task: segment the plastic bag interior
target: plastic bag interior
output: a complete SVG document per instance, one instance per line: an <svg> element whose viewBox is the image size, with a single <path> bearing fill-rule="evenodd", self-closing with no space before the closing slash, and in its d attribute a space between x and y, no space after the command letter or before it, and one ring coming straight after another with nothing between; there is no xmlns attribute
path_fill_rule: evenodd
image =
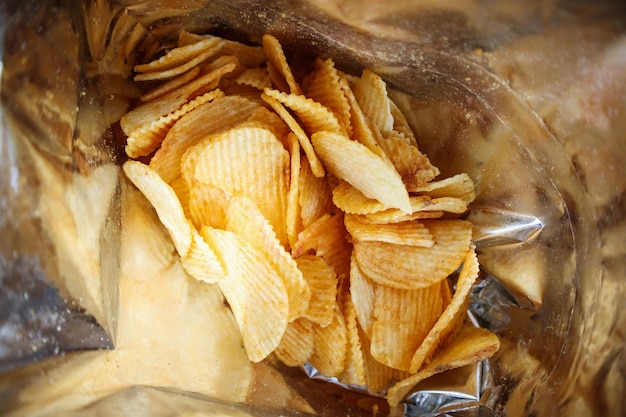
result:
<svg viewBox="0 0 626 417"><path fill-rule="evenodd" d="M487 2L456 2L443 6L428 2L380 2L144 1L6 2L2 16L2 55L0 175L0 283L3 288L0 320L0 412L48 415L73 412L80 416L122 413L155 416L197 412L227 415L268 415L310 412L322 415L372 415L372 410L397 415L485 416L618 415L623 412L624 366L624 282L621 275L626 265L625 222L626 46L624 8L618 3L531 2L522 7L506 0L487 11ZM255 44L268 32L280 39L289 57L332 57L343 71L357 73L366 67L380 74L393 89L392 98L406 114L422 150L446 176L466 171L477 183L478 195L468 215L477 226L474 237L485 279L473 290L471 308L475 321L500 335L502 346L497 356L481 365L427 380L396 410L387 410L383 401L277 365L257 370L253 387L270 380L290 392L273 392L274 398L262 401L262 388L254 395L237 394L235 375L217 384L198 382L189 367L207 357L179 359L180 338L199 330L188 323L203 312L180 309L181 319L169 328L135 318L148 299L156 296L131 279L124 245L155 216L143 210L141 216L129 214L141 202L118 168L123 159L123 139L117 123L137 93L131 78L133 64L173 43L181 30L219 35ZM152 341L156 353L148 360L115 357L141 324L160 336ZM179 291L203 291L181 279L179 288L172 283L172 309ZM234 360L219 370L238 375ZM162 229L142 238L162 239ZM151 368L180 376L164 378ZM129 366L116 375L111 368ZM101 372L110 372L109 377L95 378Z"/></svg>

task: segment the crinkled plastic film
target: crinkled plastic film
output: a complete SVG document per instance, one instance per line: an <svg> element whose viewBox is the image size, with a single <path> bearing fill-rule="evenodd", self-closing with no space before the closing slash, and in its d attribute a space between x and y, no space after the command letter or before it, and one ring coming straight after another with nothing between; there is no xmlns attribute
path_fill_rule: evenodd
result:
<svg viewBox="0 0 626 417"><path fill-rule="evenodd" d="M3 7L0 155L0 277L2 288L0 327L0 412L12 415L61 412L76 415L270 415L312 412L327 416L386 414L412 416L482 416L619 415L624 412L624 281L622 275L626 263L624 194L626 190L626 100L626 65L625 10L618 2L587 3L531 2L521 7L513 2L453 2L444 6L428 2L317 2L94 0L48 3L8 1ZM239 404L196 394L193 383L151 387L139 376L128 386L83 380L80 393L52 387L56 371L69 363L87 363L122 337L126 328L117 321L124 295L117 292L123 271L120 249L131 192L118 168L123 150L116 122L138 93L130 78L133 63L170 45L182 29L256 43L266 31L278 37L290 57L332 57L345 72L369 68L381 75L393 89L392 97L407 116L421 149L446 176L466 171L477 183L478 195L468 215L475 225L474 237L484 278L472 291L471 314L476 323L497 332L503 343L498 355L486 362L435 376L421 383L397 410L387 410L384 401L320 377L314 369L290 369L274 364L262 372L280 371L287 385L313 408L282 398L275 401Z"/></svg>

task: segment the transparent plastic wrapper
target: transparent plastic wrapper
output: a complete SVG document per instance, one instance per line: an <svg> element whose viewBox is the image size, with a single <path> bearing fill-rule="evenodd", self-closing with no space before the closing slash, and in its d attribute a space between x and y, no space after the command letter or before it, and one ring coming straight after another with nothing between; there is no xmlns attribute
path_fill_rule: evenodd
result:
<svg viewBox="0 0 626 417"><path fill-rule="evenodd" d="M488 416L617 415L624 414L624 337L626 188L626 13L620 3L498 2L453 2L444 6L423 2L396 2L127 1L92 0L84 2L6 2L1 16L2 60L0 155L0 413L12 415L285 415L307 413L322 415ZM392 89L392 98L407 117L421 149L446 176L466 171L477 184L478 195L467 216L475 225L474 237L484 278L472 291L470 312L474 322L495 332L503 343L496 356L477 365L450 371L421 382L397 409L389 410L384 400L328 380L311 368L293 369L271 362L252 366L242 355L236 334L218 331L230 320L225 308L207 311L197 307L193 297L215 297L214 293L189 280L173 258L173 248L156 217L120 171L124 144L118 121L140 94L131 77L133 65L174 43L180 30L214 34L258 45L264 32L277 36L289 57L332 57L343 71L357 73L365 67L381 75ZM207 347L198 357L185 355L205 342ZM166 282L167 296L153 289Z"/></svg>

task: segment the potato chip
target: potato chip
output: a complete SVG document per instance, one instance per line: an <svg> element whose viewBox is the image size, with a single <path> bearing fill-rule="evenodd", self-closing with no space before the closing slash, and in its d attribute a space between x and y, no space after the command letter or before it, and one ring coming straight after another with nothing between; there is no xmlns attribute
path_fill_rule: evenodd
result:
<svg viewBox="0 0 626 417"><path fill-rule="evenodd" d="M344 226L343 215L340 211L336 213L328 213L323 216L303 230L299 235L296 244L292 249L292 255L297 258L305 254L312 253L322 257L333 269L340 280L349 276L350 264L350 258L352 251L352 244L347 240L348 234Z"/></svg>
<svg viewBox="0 0 626 417"><path fill-rule="evenodd" d="M182 31L179 33L178 44L180 46L184 46L208 39L217 38L220 44L222 53L236 56L243 65L250 68L262 65L265 61L265 54L261 46L255 46L247 45L243 43L214 36L209 34L202 35L194 34L186 31Z"/></svg>
<svg viewBox="0 0 626 417"><path fill-rule="evenodd" d="M288 108L295 114L307 133L312 134L319 131L328 131L342 134L345 130L342 126L333 112L325 106L302 95L284 93L273 89L264 89L264 95L273 98Z"/></svg>
<svg viewBox="0 0 626 417"><path fill-rule="evenodd" d="M221 46L213 41L214 45L204 50L199 54L191 59L177 66L156 71L145 72L135 75L134 80L138 82L144 81L161 80L168 79L184 73L201 64L205 61L214 56L219 52ZM181 48L176 48L170 52L174 52ZM198 45L197 43L192 46Z"/></svg>
<svg viewBox="0 0 626 417"><path fill-rule="evenodd" d="M313 352L315 342L314 338L313 323L305 318L299 318L294 321L289 323L279 345L274 352L281 362L288 366L302 366L308 361Z"/></svg>
<svg viewBox="0 0 626 417"><path fill-rule="evenodd" d="M337 278L336 274L323 258L315 255L303 255L294 259L310 289L310 300L307 308L303 316L313 322L323 327L330 325L334 314L334 306L337 295Z"/></svg>
<svg viewBox="0 0 626 417"><path fill-rule="evenodd" d="M390 100L387 95L386 84L381 77L370 70L366 69L362 71L361 77L355 83L353 88L354 94L365 116L369 118L380 131L384 133L392 131L394 122L391 110Z"/></svg>
<svg viewBox="0 0 626 417"><path fill-rule="evenodd" d="M203 226L200 232L202 236L215 251L225 268L225 275L218 284L232 311L239 328L245 349L251 361L258 362L267 357L279 344L287 327L289 311L287 292L282 279L263 254L235 233Z"/></svg>
<svg viewBox="0 0 626 417"><path fill-rule="evenodd" d="M307 227L325 214L337 210L332 201L332 193L326 178L325 177L319 178L314 175L306 158L301 161L298 189L299 193L298 200L300 208L300 214L303 228Z"/></svg>
<svg viewBox="0 0 626 417"><path fill-rule="evenodd" d="M474 200L476 193L474 182L472 180L466 173L461 173L445 179L430 182L414 189L413 191L419 194L424 194L430 196L431 198L450 197L458 198L468 203Z"/></svg>
<svg viewBox="0 0 626 417"><path fill-rule="evenodd" d="M442 309L442 302L440 286L441 281L430 286L415 290L406 290L379 285L375 287L374 310L374 315L370 348L370 352L373 357L384 365L400 370L409 371L413 355L429 332L441 313Z"/></svg>
<svg viewBox="0 0 626 417"><path fill-rule="evenodd" d="M383 242L369 242L353 241L356 262L365 276L380 284L402 289L418 289L430 286L444 279L460 266L469 249L472 230L472 224L463 220L432 220L423 222L432 234L435 244L430 248L390 244Z"/></svg>
<svg viewBox="0 0 626 417"><path fill-rule="evenodd" d="M179 177L169 183L172 188L176 194L185 214L188 219L190 218L189 204L190 198L190 189L186 181L181 177Z"/></svg>
<svg viewBox="0 0 626 417"><path fill-rule="evenodd" d="M160 117L154 120L146 120L145 124L129 134L125 148L127 155L132 158L149 155L160 145L170 127L174 124L174 122L184 115L204 104L224 94L219 90L214 90L199 96L184 104L179 108L166 115ZM152 102L145 104L151 104ZM169 96L167 95L162 98Z"/></svg>
<svg viewBox="0 0 626 417"><path fill-rule="evenodd" d="M452 197L443 197L431 199L427 196L423 195L411 196L410 199L412 210L411 214L406 214L396 209L389 209L381 211L364 214L371 221L375 223L393 223L409 221L418 219L437 218L441 217L444 212L456 214L461 214L466 212L468 207L467 202L461 199Z"/></svg>
<svg viewBox="0 0 626 417"><path fill-rule="evenodd" d="M345 77L341 77L340 82L340 86L349 105L350 111L350 118L352 129L352 133L351 138L367 147L370 151L384 159L387 158L384 152L377 142L371 130L367 119L359 105L349 84Z"/></svg>
<svg viewBox="0 0 626 417"><path fill-rule="evenodd" d="M293 133L297 136L301 146L304 151L312 170L313 174L317 177L323 177L325 173L324 167L315 152L309 138L302 128L295 119L282 104L274 98L263 93L261 97L280 117L289 127Z"/></svg>
<svg viewBox="0 0 626 417"><path fill-rule="evenodd" d="M419 151L417 147L409 144L401 137L396 134L388 133L382 138L378 142L381 147L400 175L409 192L415 191L416 188L427 183L439 175L440 171L430 163L429 159Z"/></svg>
<svg viewBox="0 0 626 417"><path fill-rule="evenodd" d="M200 72L200 67L195 67L176 78L173 79L165 83L160 84L159 86L142 95L139 99L143 102L147 102L157 98L178 88L188 83L196 77Z"/></svg>
<svg viewBox="0 0 626 417"><path fill-rule="evenodd" d="M410 375L409 372L397 370L382 364L373 358L370 353L370 342L361 331L360 334L360 339L363 352L364 364L366 380L366 385L370 393L375 394L379 394L385 391L392 383L406 379Z"/></svg>
<svg viewBox="0 0 626 417"><path fill-rule="evenodd" d="M265 34L262 39L263 49L265 53L267 61L267 68L273 83L282 91L300 95L302 92L292 73L291 69L288 64L281 45L275 37L269 34Z"/></svg>
<svg viewBox="0 0 626 417"><path fill-rule="evenodd" d="M262 91L266 88L271 88L271 82L270 77L266 67L260 67L258 68L254 68L248 69L241 74L237 77L236 82L239 84L251 86L258 90Z"/></svg>
<svg viewBox="0 0 626 417"><path fill-rule="evenodd" d="M234 127L246 120L259 108L258 104L240 97L218 97L212 101L202 105L181 117L169 130L160 147L150 161L150 166L168 183L181 175L180 169L182 156L187 149L212 134Z"/></svg>
<svg viewBox="0 0 626 417"><path fill-rule="evenodd" d="M223 279L225 274L225 268L218 259L216 254L194 227L191 227L192 241L188 252L183 256L181 256L181 264L187 273L197 280L209 283L216 283Z"/></svg>
<svg viewBox="0 0 626 417"><path fill-rule="evenodd" d="M290 247L295 246L298 233L303 229L300 214L299 196L300 170L301 165L300 150L300 146L297 138L292 132L288 136L289 151L291 156L290 171L291 175L287 205L287 212L285 221L288 240Z"/></svg>
<svg viewBox="0 0 626 417"><path fill-rule="evenodd" d="M406 138L408 143L413 146L417 146L416 138L405 116L399 108L395 103L390 97L389 103L390 105L390 110L394 120L393 127L393 132L399 134L403 137Z"/></svg>
<svg viewBox="0 0 626 417"><path fill-rule="evenodd" d="M337 177L348 182L368 197L379 201L389 208L396 208L406 212L411 212L409 196L400 176L391 165L373 153L365 146L342 135L330 132L316 132L311 138L315 151L324 163L328 171Z"/></svg>
<svg viewBox="0 0 626 417"><path fill-rule="evenodd" d="M347 230L354 239L361 241L378 241L402 245L428 247L432 247L434 243L433 237L425 225L418 221L414 221L394 223L378 224L366 221L364 216L350 214L346 214L344 220Z"/></svg>
<svg viewBox="0 0 626 417"><path fill-rule="evenodd" d="M368 340L372 338L372 329L374 317L374 308L375 292L377 284L365 277L360 270L353 254L351 261L350 267L350 293L352 302L354 306L358 322Z"/></svg>
<svg viewBox="0 0 626 417"><path fill-rule="evenodd" d="M208 50L215 48L220 42L220 38L208 38L187 46L174 48L165 55L148 63L144 64L135 65L134 71L138 73L144 73L161 72L175 68L188 63L204 53Z"/></svg>
<svg viewBox="0 0 626 417"><path fill-rule="evenodd" d="M468 307L470 291L478 276L479 268L477 257L473 249L466 254L463 264L457 283L455 292L451 301L438 319L420 347L416 351L411 361L411 372L415 373L422 367L424 363L428 363L431 357L437 348L449 341L450 337L454 335L459 328L463 321Z"/></svg>
<svg viewBox="0 0 626 417"><path fill-rule="evenodd" d="M339 381L345 384L361 386L366 386L366 376L363 350L361 346L357 316L355 308L349 293L347 292L343 295L341 304L346 326L346 331L348 346L347 350L344 370L338 377Z"/></svg>
<svg viewBox="0 0 626 417"><path fill-rule="evenodd" d="M338 304L335 302L333 305L333 318L330 324L326 327L322 327L317 324L313 325L314 330L315 344L313 353L310 358L309 362L320 372L324 375L329 377L336 376L342 373L345 367L348 344L347 343L347 332L345 320Z"/></svg>
<svg viewBox="0 0 626 417"><path fill-rule="evenodd" d="M290 149L289 141L287 140L287 136L292 133L290 128L285 123L276 113L263 106L259 106L249 117L246 121L251 127L255 122L259 126L271 131L282 143L285 149Z"/></svg>
<svg viewBox="0 0 626 417"><path fill-rule="evenodd" d="M338 185L332 190L332 198L335 205L347 214L355 214L360 215L386 211L386 205L376 199L368 198L359 190L346 181L339 181ZM428 196L422 196L422 200L428 200Z"/></svg>
<svg viewBox="0 0 626 417"><path fill-rule="evenodd" d="M335 115L342 127L341 132L350 136L352 132L352 128L350 122L350 105L341 87L339 75L331 59L322 60L318 58L316 61L315 68L306 91L306 96L331 110Z"/></svg>
<svg viewBox="0 0 626 417"><path fill-rule="evenodd" d="M454 340L447 346L436 354L432 361L418 372L399 382L389 389L387 395L387 400L391 407L397 406L400 402L411 390L417 384L430 376L450 370L482 361L491 357L498 351L500 344L498 337L486 329L473 327L472 325L465 325Z"/></svg>
<svg viewBox="0 0 626 417"><path fill-rule="evenodd" d="M149 167L141 162L130 160L124 163L123 168L125 174L150 202L155 209L160 220L169 232L177 251L181 257L185 256L188 252L192 244L193 237L191 227L186 218L182 207L172 187L163 181L158 174Z"/></svg>
<svg viewBox="0 0 626 417"><path fill-rule="evenodd" d="M266 129L243 127L219 133L217 137L209 137L187 150L182 159L182 170L191 173L195 181L213 185L235 196L245 196L255 201L262 213L270 221L282 245L287 245L285 218L287 207L289 176L289 154L273 134Z"/></svg>
<svg viewBox="0 0 626 417"><path fill-rule="evenodd" d="M226 229L237 234L258 250L265 254L270 263L278 273L283 280L288 295L289 309L288 320L292 321L304 314L308 307L311 296L311 290L297 263L281 244L271 224L263 215L255 202L246 197L236 196L230 199L226 215Z"/></svg>

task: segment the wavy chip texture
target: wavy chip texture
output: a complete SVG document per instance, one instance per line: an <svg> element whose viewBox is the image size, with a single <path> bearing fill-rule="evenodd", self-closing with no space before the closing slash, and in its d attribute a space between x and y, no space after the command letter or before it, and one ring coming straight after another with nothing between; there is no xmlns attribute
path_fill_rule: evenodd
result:
<svg viewBox="0 0 626 417"><path fill-rule="evenodd" d="M445 179L420 149L406 117L388 95L393 92L382 78L366 68L359 76L339 71L332 58L290 59L276 36L265 34L259 46L181 30L177 46L152 61L134 66L140 104L121 117L120 125L127 138L125 151L132 160L124 163L124 172L154 206L159 218L169 232L181 264L197 288L218 288L227 302L250 362L275 358L287 366L313 365L323 376L385 396L393 408L422 380L445 370L475 363L493 355L500 345L497 337L487 330L473 328L466 319L470 292L480 272L472 241L472 223L461 219L476 196L474 181L464 172ZM157 54L158 44L154 41L148 54Z"/></svg>

